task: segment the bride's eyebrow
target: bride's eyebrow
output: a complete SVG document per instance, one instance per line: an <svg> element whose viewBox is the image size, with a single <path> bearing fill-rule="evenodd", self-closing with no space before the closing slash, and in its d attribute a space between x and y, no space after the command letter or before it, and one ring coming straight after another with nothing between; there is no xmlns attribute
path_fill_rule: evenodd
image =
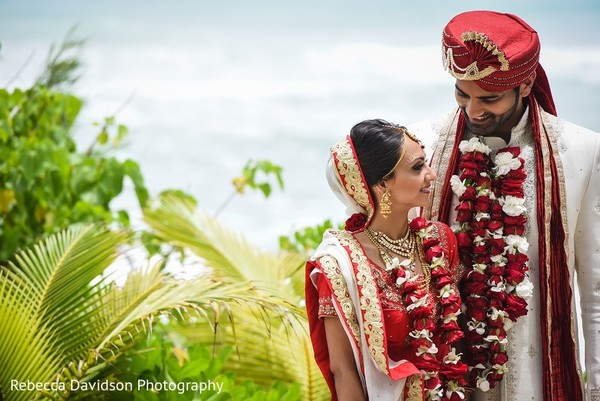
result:
<svg viewBox="0 0 600 401"><path fill-rule="evenodd" d="M403 166L407 166L419 159L425 160L425 154L415 154L408 158L407 159L404 163Z"/></svg>

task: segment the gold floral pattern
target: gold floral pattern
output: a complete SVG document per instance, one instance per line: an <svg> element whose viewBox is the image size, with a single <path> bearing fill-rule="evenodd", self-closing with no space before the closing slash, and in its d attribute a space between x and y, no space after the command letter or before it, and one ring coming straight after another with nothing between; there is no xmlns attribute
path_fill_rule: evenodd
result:
<svg viewBox="0 0 600 401"><path fill-rule="evenodd" d="M460 80L472 80L470 81L480 80L492 74L497 71L509 71L509 62L502 50L501 50L484 34L472 31L462 33L461 38L463 42L467 42L472 41L478 43L493 56L495 56L499 65L497 66L489 65L482 70L479 69L477 60L465 67L458 66L454 58L454 52L452 47L448 46L443 59L443 63L444 67L451 75Z"/></svg>
<svg viewBox="0 0 600 401"><path fill-rule="evenodd" d="M337 143L331 148L331 152L334 156L336 171L348 194L362 207L367 211L368 216L371 216L373 212L373 207L371 204L368 189L363 183L361 171L357 159L354 154L349 138Z"/></svg>
<svg viewBox="0 0 600 401"><path fill-rule="evenodd" d="M422 378L418 375L413 375L408 378L406 383L405 388L407 388L406 401L423 401L422 384Z"/></svg>
<svg viewBox="0 0 600 401"><path fill-rule="evenodd" d="M337 261L333 256L326 255L318 259L325 273L332 285L333 292L344 314L344 318L352 332L353 337L357 344L361 344L360 337L360 331L354 307L348 291L346 282L342 274Z"/></svg>
<svg viewBox="0 0 600 401"><path fill-rule="evenodd" d="M369 350L375 362L383 372L388 373L388 363L384 346L385 340L383 326L383 319L381 307L378 297L377 285L373 276L369 262L357 240L348 231L338 231L335 234L341 245L349 249L353 266L355 266L355 274L359 295L359 306L361 310L363 319L363 327Z"/></svg>

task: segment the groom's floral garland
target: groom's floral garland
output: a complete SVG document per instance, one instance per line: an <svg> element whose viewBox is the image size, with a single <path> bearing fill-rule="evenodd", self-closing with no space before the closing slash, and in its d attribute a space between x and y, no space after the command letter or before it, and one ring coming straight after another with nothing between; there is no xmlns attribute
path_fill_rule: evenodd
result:
<svg viewBox="0 0 600 401"><path fill-rule="evenodd" d="M412 324L408 342L416 351L417 357L415 365L424 374L425 400L459 401L465 398L466 373L469 367L461 360L461 356L451 345L465 336L457 321L458 316L461 312L461 300L450 271L446 254L438 238L431 233L433 228L432 223L420 217L411 221L410 228L422 242L422 256L429 267L431 280L441 307L439 322L436 326L434 304L428 300L430 295L427 288L419 285L420 275L414 274L407 268L394 269L396 276L396 281Z"/></svg>
<svg viewBox="0 0 600 401"><path fill-rule="evenodd" d="M457 226L453 227L457 237L461 259L467 269L464 276L462 294L466 304L467 326L466 340L469 357L469 384L486 392L502 379L507 370L507 332L519 316L527 315L527 301L531 296L533 287L527 276L528 266L527 252L529 244L524 236L525 226L527 221L523 186L526 176L523 159L519 157L520 147L508 147L498 151L492 163L491 150L477 136L467 141L462 141L459 145L461 156L458 167L460 173L451 177L451 186L459 201L457 208Z"/></svg>

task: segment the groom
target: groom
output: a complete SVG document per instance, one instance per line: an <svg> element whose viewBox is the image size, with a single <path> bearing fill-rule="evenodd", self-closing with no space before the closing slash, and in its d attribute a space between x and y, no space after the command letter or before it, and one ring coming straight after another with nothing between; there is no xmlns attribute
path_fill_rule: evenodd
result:
<svg viewBox="0 0 600 401"><path fill-rule="evenodd" d="M430 207L422 211L425 217L439 220L453 226L458 238L462 261L466 267L462 291L467 309L467 356L471 366L470 381L475 390L474 400L600 401L600 135L558 118L547 77L539 62L540 44L537 32L517 16L489 11L474 11L457 15L444 27L442 39L444 68L455 78L454 90L458 108L448 115L409 127L411 132L423 139L433 153L432 165L438 176ZM579 358L579 346L574 298L574 275L576 271L581 300L579 307L585 344L585 385Z"/></svg>

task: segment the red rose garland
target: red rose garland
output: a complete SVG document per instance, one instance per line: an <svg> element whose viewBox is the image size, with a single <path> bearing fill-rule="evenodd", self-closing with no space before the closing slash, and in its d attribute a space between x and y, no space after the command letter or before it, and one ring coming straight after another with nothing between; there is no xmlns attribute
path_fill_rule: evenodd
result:
<svg viewBox="0 0 600 401"><path fill-rule="evenodd" d="M459 200L456 232L461 259L467 268L464 276L462 293L465 300L468 332L466 333L471 385L487 391L500 381L507 370L508 357L506 352L507 338L506 332L519 317L527 314L527 299L531 296L532 286L527 277L528 265L527 249L529 245L524 235L526 220L523 186L526 177L519 147L499 149L493 163L490 156L491 150L476 137L468 141L462 141L460 145L459 175L451 177L451 185Z"/></svg>
<svg viewBox="0 0 600 401"><path fill-rule="evenodd" d="M466 381L465 376L469 367L461 361L461 357L451 345L465 336L458 324L458 316L461 312L461 300L449 270L446 252L440 245L440 241L431 234L432 224L421 217L411 220L410 228L421 241L424 260L429 266L433 287L437 292L437 297L441 307L439 320L436 325L434 318L434 303L430 302L428 289L420 286L418 281L420 276L413 273L408 269L396 269L397 278L396 283L399 289L412 324L408 342L416 351L418 357L415 365L424 374L425 400L459 401L464 399Z"/></svg>

